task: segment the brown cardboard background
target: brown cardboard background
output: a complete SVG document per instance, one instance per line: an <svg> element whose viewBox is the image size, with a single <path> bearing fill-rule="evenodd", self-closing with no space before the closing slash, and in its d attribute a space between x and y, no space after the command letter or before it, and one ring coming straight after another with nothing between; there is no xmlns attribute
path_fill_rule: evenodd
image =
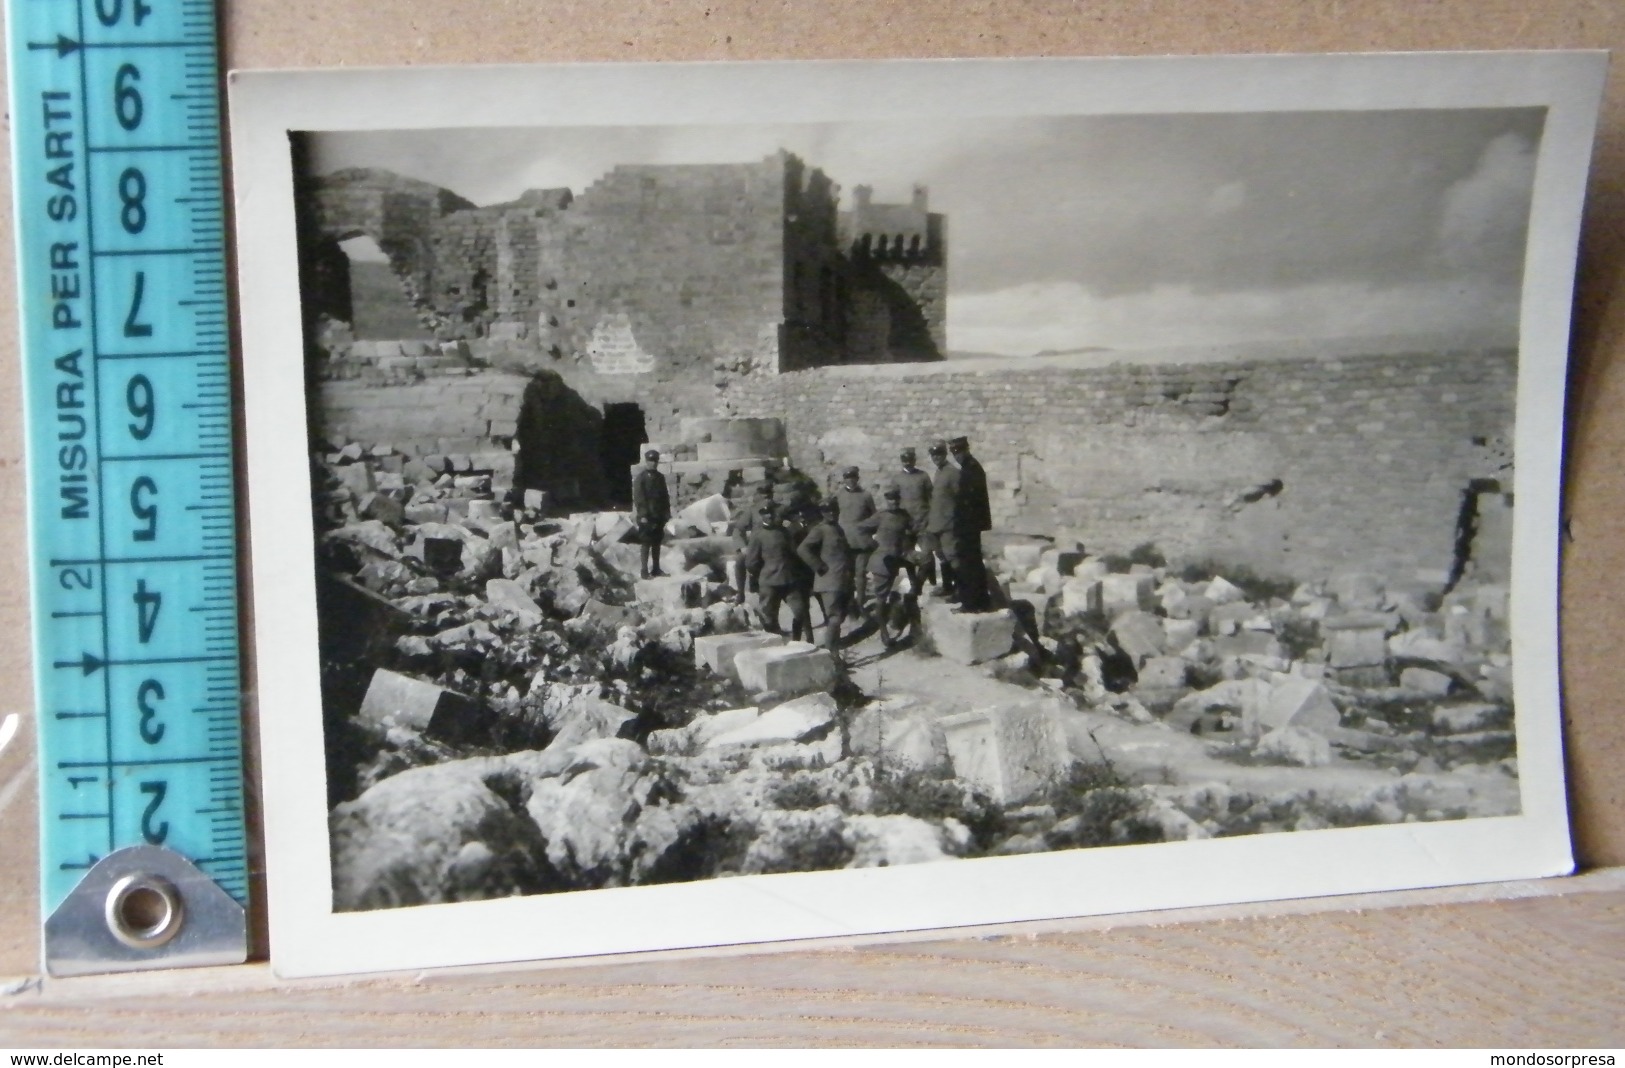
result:
<svg viewBox="0 0 1625 1068"><path fill-rule="evenodd" d="M1615 1L1555 0L1536 6L1509 0L1254 0L1246 5L1205 0L1143 0L1108 4L934 0L748 3L725 0L601 0L594 2L395 0L343 3L328 0L244 0L224 5L223 58L229 68L607 60L801 59L1529 48L1625 48L1625 7ZM1625 419L1625 318L1618 293L1625 270L1625 78L1613 70L1601 119L1581 252L1571 389L1566 505L1572 538L1564 548L1563 633L1566 743L1577 851L1584 866L1625 865L1625 794L1617 768L1625 754L1625 723L1614 695L1625 682L1625 664L1612 648L1625 617ZM32 708L23 491L22 439L14 305L0 305L0 500L8 502L0 528L0 713ZM33 723L27 714L22 733L0 757L0 975L32 972L37 961ZM0 260L0 294L16 292L10 255ZM0 230L0 245L11 245L10 212Z"/></svg>

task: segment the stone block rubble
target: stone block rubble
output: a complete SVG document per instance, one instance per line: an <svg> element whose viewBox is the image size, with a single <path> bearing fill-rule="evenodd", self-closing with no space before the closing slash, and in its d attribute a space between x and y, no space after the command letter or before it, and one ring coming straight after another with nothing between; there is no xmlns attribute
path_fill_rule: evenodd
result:
<svg viewBox="0 0 1625 1068"><path fill-rule="evenodd" d="M1164 564L1082 554L1070 547L1043 548L1015 541L994 560L996 578L1011 602L1032 603L1042 634L1027 651L1027 667L1042 687L1069 694L1084 707L1108 708L1128 719L1227 740L1236 759L1314 767L1336 756L1401 770L1436 771L1467 764L1494 764L1515 775L1509 732L1453 731L1453 708L1493 709L1496 728L1511 725L1512 705L1508 589L1500 584L1463 579L1447 590L1439 575L1398 582L1352 571L1302 583L1266 580L1241 567L1222 575L1209 566L1177 570Z"/></svg>
<svg viewBox="0 0 1625 1068"><path fill-rule="evenodd" d="M921 631L940 658L922 682L860 694L832 652L753 628L754 615L733 601L730 542L718 534L747 484L685 505L687 534L664 547L662 579L642 580L626 514L595 511L545 519L540 498L507 503L498 484L450 457L442 468L348 445L317 457L324 665L330 727L328 772L336 906L353 909L752 873L882 865L1229 833L1237 821L1259 830L1457 814L1479 801L1426 786L1450 767L1514 773L1505 589L1461 583L1447 595L1338 578L1265 594L1246 575L1182 577L1161 566L1132 565L1038 542L1002 546L991 562L1009 608L966 615L923 597ZM1294 771L1353 761L1403 774L1410 785L1329 810L1324 802L1247 796L1221 812L1210 793L1120 777L1091 732L1101 723L1187 737L1220 759ZM960 701L975 679L1008 699Z"/></svg>

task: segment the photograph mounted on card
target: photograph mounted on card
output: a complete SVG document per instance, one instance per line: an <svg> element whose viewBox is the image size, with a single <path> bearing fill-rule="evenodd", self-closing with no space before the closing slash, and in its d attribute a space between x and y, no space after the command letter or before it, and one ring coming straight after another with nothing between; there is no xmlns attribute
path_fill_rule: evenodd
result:
<svg viewBox="0 0 1625 1068"><path fill-rule="evenodd" d="M256 622L273 965L302 975L833 937L1551 875L1571 871L1559 738L1556 573L1564 373L1576 240L1603 67L1597 54L1510 54L719 64L237 73L232 80Z"/></svg>

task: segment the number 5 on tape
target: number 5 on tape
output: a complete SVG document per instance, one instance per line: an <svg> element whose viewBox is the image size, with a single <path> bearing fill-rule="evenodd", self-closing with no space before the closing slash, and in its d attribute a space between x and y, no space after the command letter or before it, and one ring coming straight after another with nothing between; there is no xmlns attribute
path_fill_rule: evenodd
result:
<svg viewBox="0 0 1625 1068"><path fill-rule="evenodd" d="M231 425L216 46L213 0L8 0L14 176L27 430L36 682L41 764L41 879L46 969L56 975L241 961L246 955L247 874L242 791Z"/></svg>

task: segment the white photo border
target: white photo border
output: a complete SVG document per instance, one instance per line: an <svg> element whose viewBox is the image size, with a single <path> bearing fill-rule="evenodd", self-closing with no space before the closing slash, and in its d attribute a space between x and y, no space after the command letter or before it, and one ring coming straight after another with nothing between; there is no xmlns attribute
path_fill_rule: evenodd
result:
<svg viewBox="0 0 1625 1068"><path fill-rule="evenodd" d="M1583 198L1605 69L1603 52L1510 52L1157 58L714 63L235 72L230 79L259 729L272 965L288 977L861 935L1550 876L1572 871L1560 730L1557 596L1564 394L1574 273ZM872 869L753 876L348 913L332 910L309 472L305 457L306 402L290 131L814 122L988 116L1389 110L1547 107L1533 193L1520 321L1512 603L1516 729L1522 808L1519 816L1286 833Z"/></svg>

